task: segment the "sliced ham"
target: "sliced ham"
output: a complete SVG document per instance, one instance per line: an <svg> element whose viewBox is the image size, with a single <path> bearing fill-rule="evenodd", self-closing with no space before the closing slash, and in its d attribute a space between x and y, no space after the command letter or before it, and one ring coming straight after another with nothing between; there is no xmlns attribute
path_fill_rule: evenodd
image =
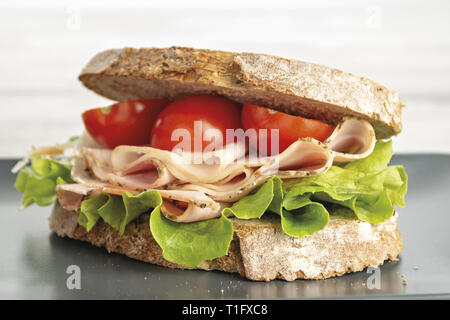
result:
<svg viewBox="0 0 450 320"><path fill-rule="evenodd" d="M347 117L338 125L330 137L323 142L328 145L333 152L334 163L337 164L350 161L353 161L364 158L371 154L374 148L376 142L376 138L374 130L371 124L365 120Z"/></svg>
<svg viewBox="0 0 450 320"><path fill-rule="evenodd" d="M88 168L92 171L93 175L102 181L111 183L111 185L131 187L136 190L141 190L157 188L166 185L175 180L166 167L161 161L157 160L152 161L150 166L143 161L139 170L132 170L125 175L123 174L114 173L111 160L113 151L108 149L102 149L84 148L80 150L80 156L85 159Z"/></svg>
<svg viewBox="0 0 450 320"><path fill-rule="evenodd" d="M87 168L85 159L81 157L77 156L72 159L72 168L71 175L73 180L78 183L86 187L91 188L99 192L101 192L116 195L120 195L125 192L136 193L140 192L130 187L123 187L110 184L92 176L88 168Z"/></svg>
<svg viewBox="0 0 450 320"><path fill-rule="evenodd" d="M65 184L61 185L57 185L56 190L60 205L64 208L69 211L73 211L78 209L81 205L81 203L85 196L89 195L94 189L89 187L87 187L81 184Z"/></svg>
<svg viewBox="0 0 450 320"><path fill-rule="evenodd" d="M220 217L222 211L225 207L229 207L231 204L216 202L202 192L190 190L158 190L158 191L163 199L163 203L161 207L161 211L168 219L179 222L192 222L206 220L213 218ZM186 205L182 206L178 205L179 202Z"/></svg>
<svg viewBox="0 0 450 320"><path fill-rule="evenodd" d="M332 155L329 149L323 144L313 139L299 139L280 154L274 156L260 158L256 157L251 159L245 158L230 162L231 156L224 163L214 164L185 164L179 155L166 151L148 147L119 146L115 150L83 148L80 152L80 156L86 160L86 165L95 177L104 182L135 191L139 190L156 189L166 185L174 189L193 190L202 191L219 201L234 202L248 194L252 189L266 180L275 173L282 178L295 178L320 174L328 170L332 163Z"/></svg>
<svg viewBox="0 0 450 320"><path fill-rule="evenodd" d="M277 175L282 179L296 178L323 174L334 164L364 158L372 152L376 141L373 128L367 121L353 118L345 118L336 128L330 137L323 143L311 138L299 139L280 154L268 157L251 157L246 154L245 144L229 144L223 150L199 154L182 152L176 153L149 147L127 146L120 146L112 150L97 148L81 148L75 158L72 173L73 179L79 183L98 192L120 195L125 192L136 194L149 189L158 190L164 200L161 210L166 217L174 221L185 222L198 221L220 216L221 209L249 194L254 188L268 180L272 175Z"/></svg>
<svg viewBox="0 0 450 320"><path fill-rule="evenodd" d="M247 195L257 186L265 182L273 175L277 175L281 178L295 178L322 174L330 168L333 160L331 152L325 145L314 139L299 139L280 154L278 155L248 162L246 170L241 172L245 174L244 175L221 184L188 183L183 185L169 186L185 190L195 190L203 192L215 200L225 202L234 202L239 200Z"/></svg>
<svg viewBox="0 0 450 320"><path fill-rule="evenodd" d="M245 144L236 144L228 144L224 149L203 154L183 152L177 153L150 147L124 146L119 146L112 151L111 162L113 172L119 175L124 175L145 169L146 170L151 170L158 164L163 165L177 180L195 183L213 183L238 175L243 168L242 164L236 166L236 160L245 156Z"/></svg>
<svg viewBox="0 0 450 320"><path fill-rule="evenodd" d="M220 203L213 200L200 191L170 190L157 190L163 199L163 203L161 207L161 211L168 219L179 222L189 222L200 221L209 219L219 217L223 209L230 205L226 203ZM133 194L139 194L134 190L129 190L108 184L90 176L83 166L83 160L79 159L74 162L75 172L78 184L57 185L57 194L60 204L66 209L71 211L80 209L82 200L87 196L91 194L106 193L116 195L120 195L125 192L129 192ZM187 204L181 207L179 203ZM85 173L80 175L81 171Z"/></svg>

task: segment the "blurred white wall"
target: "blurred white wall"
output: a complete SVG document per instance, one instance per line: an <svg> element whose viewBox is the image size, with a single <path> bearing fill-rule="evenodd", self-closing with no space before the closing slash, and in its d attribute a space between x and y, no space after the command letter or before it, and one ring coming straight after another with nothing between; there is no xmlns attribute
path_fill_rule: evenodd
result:
<svg viewBox="0 0 450 320"><path fill-rule="evenodd" d="M80 115L83 110L110 103L81 86L77 79L78 73L86 62L97 52L108 48L130 46L138 47L153 46L162 47L176 45L203 48L266 53L324 64L370 78L398 91L407 107L404 111L404 132L394 140L397 152L450 152L450 18L450 1L313 1L207 1L39 1L1 0L0 8L0 158L20 157L33 145L44 145L64 141L82 130Z"/></svg>

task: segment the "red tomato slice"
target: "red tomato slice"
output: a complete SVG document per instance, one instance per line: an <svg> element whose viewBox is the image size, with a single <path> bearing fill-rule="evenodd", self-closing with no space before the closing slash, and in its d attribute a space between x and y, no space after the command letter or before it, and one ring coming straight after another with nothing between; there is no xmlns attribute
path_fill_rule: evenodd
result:
<svg viewBox="0 0 450 320"><path fill-rule="evenodd" d="M141 145L148 144L148 139L157 116L170 101L163 99L140 99L138 100L130 100L117 103L105 108L96 108L84 112L82 116L86 129L96 142L111 149L121 145Z"/></svg>
<svg viewBox="0 0 450 320"><path fill-rule="evenodd" d="M279 152L284 151L287 147L300 138L311 137L323 142L327 138L331 135L335 127L318 120L308 119L276 111L270 109L248 104L244 104L242 111L242 123L245 130L252 128L257 130L262 129L267 129L267 153L271 155L271 129L279 129ZM258 141L258 146L261 146L260 141ZM252 147L256 148L257 146L253 145Z"/></svg>
<svg viewBox="0 0 450 320"><path fill-rule="evenodd" d="M176 147L184 151L192 152L197 151L204 151L208 146L212 146L208 151L219 149L213 146L218 144L213 136L210 140L203 139L208 129L217 129L222 135L222 140L219 145L226 145L226 129L234 129L241 128L241 123L240 108L238 104L223 97L206 95L198 95L183 98L171 103L159 114L152 131L151 138L151 146L157 148L167 150L172 150ZM197 131L194 125L197 120ZM198 129L201 123L201 133ZM188 137L180 135L186 133Z"/></svg>

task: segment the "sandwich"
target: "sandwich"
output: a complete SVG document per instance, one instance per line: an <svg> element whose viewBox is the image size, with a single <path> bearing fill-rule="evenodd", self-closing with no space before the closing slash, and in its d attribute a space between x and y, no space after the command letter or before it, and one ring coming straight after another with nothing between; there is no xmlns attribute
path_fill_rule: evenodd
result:
<svg viewBox="0 0 450 320"><path fill-rule="evenodd" d="M82 115L86 131L65 143L34 149L12 169L17 173L16 189L23 194L21 209L31 205L54 206L49 221L50 229L59 236L80 240L135 259L170 268L213 270L238 273L243 277L257 281L308 279L323 279L378 266L389 260L396 261L402 249L396 206L405 207L404 199L407 189L407 176L403 167L388 165L393 154L391 137L402 132L401 113L403 106L397 93L371 80L321 65L262 54L225 52L181 47L164 48L129 48L108 50L95 55L79 75L79 80L89 89L116 102L110 106L86 110Z"/></svg>

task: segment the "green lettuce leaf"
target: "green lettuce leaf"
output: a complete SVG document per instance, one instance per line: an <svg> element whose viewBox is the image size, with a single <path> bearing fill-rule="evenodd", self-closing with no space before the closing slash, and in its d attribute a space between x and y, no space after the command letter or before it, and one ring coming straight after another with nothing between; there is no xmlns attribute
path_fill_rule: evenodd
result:
<svg viewBox="0 0 450 320"><path fill-rule="evenodd" d="M278 177L276 176L272 178L271 179L273 183L273 197L271 202L268 208L268 210L277 214L281 216L282 212L283 202L283 197L282 180Z"/></svg>
<svg viewBox="0 0 450 320"><path fill-rule="evenodd" d="M98 210L105 205L108 200L110 196L104 194L100 194L90 199L82 201L80 211L79 209L78 223L85 228L88 232L91 231L99 219L100 217Z"/></svg>
<svg viewBox="0 0 450 320"><path fill-rule="evenodd" d="M143 213L151 211L150 218L150 228L156 241L162 249L164 259L188 267L196 267L204 261L213 259L226 255L233 236L233 230L232 223L224 215L220 218L197 222L187 223L174 222L164 217L159 210L163 200L157 191L146 191L136 196L126 192L121 196L102 194L82 202L77 222L90 232L100 218L123 234L127 225L133 220Z"/></svg>
<svg viewBox="0 0 450 320"><path fill-rule="evenodd" d="M125 231L126 226L133 220L143 213L147 212L155 208L159 208L162 202L160 194L156 191L146 191L136 196L126 192L121 196L117 196L106 194L101 194L88 200L84 200L81 205L78 221L80 225L84 226L88 232L94 227L98 220L100 218L117 230L122 236Z"/></svg>
<svg viewBox="0 0 450 320"><path fill-rule="evenodd" d="M174 263L193 268L199 266L204 260L211 260L226 255L233 236L233 226L231 221L224 215L219 218L196 222L188 223L181 223L172 221L164 217L158 208L151 214L150 225L152 235L163 250L163 257L167 260Z"/></svg>
<svg viewBox="0 0 450 320"><path fill-rule="evenodd" d="M44 158L31 158L31 165L22 169L18 174L15 184L16 189L23 194L20 209L23 209L34 203L40 206L48 206L52 204L56 201L56 185L63 183L74 183L70 176L71 165L68 162L55 160Z"/></svg>
<svg viewBox="0 0 450 320"><path fill-rule="evenodd" d="M257 191L233 204L230 208L224 209L223 214L228 217L234 216L240 219L260 219L267 210L274 212L280 216L282 229L286 234L297 237L301 237L305 235L310 235L322 229L328 224L329 218L328 212L322 204L309 200L310 195L294 198L291 202L291 207L288 206L289 211L283 209L283 197L282 182L279 177L274 176L257 189Z"/></svg>
<svg viewBox="0 0 450 320"><path fill-rule="evenodd" d="M282 194L281 189L281 181L277 176L270 179L250 195L236 202L229 208L224 209L220 218L212 219L205 221L186 223L178 223L165 218L161 213L159 208L152 213L150 223L152 233L155 239L163 250L163 257L167 260L188 267L196 267L206 260L211 260L226 255L233 236L233 226L228 217L234 216L241 219L250 219L261 218L270 206L276 207L277 205L281 207Z"/></svg>
<svg viewBox="0 0 450 320"><path fill-rule="evenodd" d="M223 214L228 217L230 216L234 216L241 219L253 219L260 218L264 214L271 204L274 197L274 178L271 178L260 187L253 193L247 196L236 202L229 208L224 208Z"/></svg>
<svg viewBox="0 0 450 320"><path fill-rule="evenodd" d="M284 232L289 235L301 238L306 235L311 235L327 226L329 219L329 214L325 207L321 203L315 202L310 200L310 194L306 194L301 196L297 197L297 203L296 208L289 211L283 209L281 216L281 225Z"/></svg>
<svg viewBox="0 0 450 320"><path fill-rule="evenodd" d="M328 224L329 218L328 212L322 204L309 200L310 194L308 194L298 197L292 198L289 205L283 205L283 199L282 180L275 176L273 179L274 186L273 191L273 198L269 208L269 210L281 216L281 225L284 232L289 235L297 237L302 237L305 235L310 235L324 228ZM283 209L284 206L287 209Z"/></svg>
<svg viewBox="0 0 450 320"><path fill-rule="evenodd" d="M152 233L155 239L163 250L163 257L167 260L188 267L196 267L206 260L211 260L226 255L231 241L233 237L233 226L228 217L234 216L241 219L253 219L260 218L274 201L275 196L274 189L275 184L281 190L281 180L274 176L250 195L236 202L229 208L224 209L220 218L212 219L205 221L186 223L173 222L162 215L159 208L152 213L150 223ZM281 192L276 196L281 207Z"/></svg>
<svg viewBox="0 0 450 320"><path fill-rule="evenodd" d="M147 191L135 196L128 193L123 194L123 201L125 208L125 212L123 220L119 226L119 230L122 234L129 223L143 213L149 211L150 208L154 208L153 212L160 207L162 203L162 199L160 195L157 191Z"/></svg>
<svg viewBox="0 0 450 320"><path fill-rule="evenodd" d="M388 166L393 153L391 141L385 142L379 140L376 144L375 148L371 155L363 159L339 166L334 166L323 175L286 181L283 186L286 192L283 202L284 208L288 210L296 209L296 202L303 202L302 198L306 196L312 201L334 203L351 209L360 220L375 224L385 221L391 217L394 211L393 205L404 206L404 199L407 189L407 176L402 166Z"/></svg>

